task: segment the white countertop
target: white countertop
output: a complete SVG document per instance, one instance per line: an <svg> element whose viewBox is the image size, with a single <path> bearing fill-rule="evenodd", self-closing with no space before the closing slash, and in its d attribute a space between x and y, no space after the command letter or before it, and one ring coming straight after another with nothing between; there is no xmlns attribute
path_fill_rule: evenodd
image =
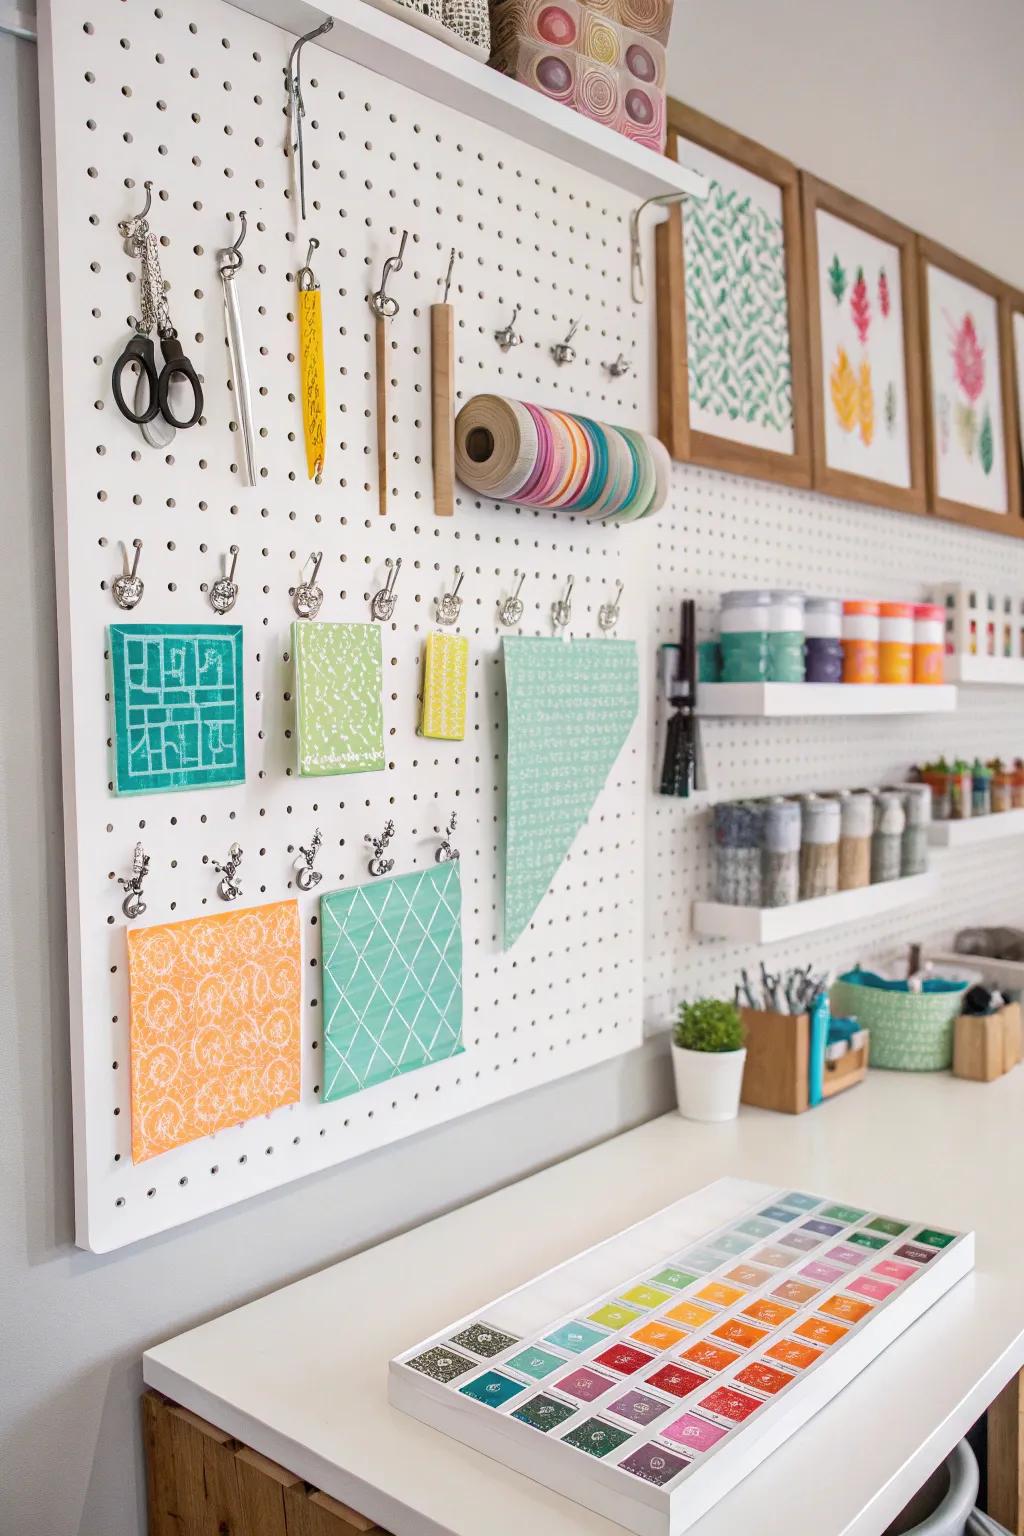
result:
<svg viewBox="0 0 1024 1536"><path fill-rule="evenodd" d="M578 1251L723 1174L789 1185L977 1233L977 1267L832 1402L690 1530L700 1536L876 1536L1024 1361L1024 1219L1019 1174L1024 1133L1024 1069L988 1085L946 1076L871 1072L865 1084L797 1118L744 1107L737 1122L703 1127L668 1115L148 1351L143 1364L147 1383L402 1536L621 1536L621 1529L389 1406L386 1368L392 1355Z"/></svg>

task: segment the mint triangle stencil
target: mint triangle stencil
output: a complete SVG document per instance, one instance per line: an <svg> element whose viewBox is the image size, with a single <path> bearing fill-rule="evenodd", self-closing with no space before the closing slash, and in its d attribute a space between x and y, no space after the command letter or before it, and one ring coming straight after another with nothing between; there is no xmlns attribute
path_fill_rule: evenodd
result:
<svg viewBox="0 0 1024 1536"><path fill-rule="evenodd" d="M507 950L526 928L602 790L631 729L638 710L638 659L634 641L508 637L502 639L507 701L507 782L504 943Z"/></svg>

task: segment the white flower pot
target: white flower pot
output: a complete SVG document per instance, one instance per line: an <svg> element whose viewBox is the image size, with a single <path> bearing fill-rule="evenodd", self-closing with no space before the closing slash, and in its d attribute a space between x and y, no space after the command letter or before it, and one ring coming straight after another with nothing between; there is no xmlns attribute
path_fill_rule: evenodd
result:
<svg viewBox="0 0 1024 1536"><path fill-rule="evenodd" d="M735 1118L738 1112L746 1048L722 1052L702 1052L681 1048L673 1042L671 1047L678 1108L680 1115L696 1121L719 1122Z"/></svg>

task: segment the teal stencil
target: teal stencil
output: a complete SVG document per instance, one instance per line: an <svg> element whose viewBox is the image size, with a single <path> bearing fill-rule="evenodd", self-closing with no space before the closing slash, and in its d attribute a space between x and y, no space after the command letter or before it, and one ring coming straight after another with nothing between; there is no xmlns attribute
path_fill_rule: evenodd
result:
<svg viewBox="0 0 1024 1536"><path fill-rule="evenodd" d="M664 1284L677 1289L682 1289L695 1282L696 1276L673 1267L669 1267L662 1270L652 1277L652 1282Z"/></svg>
<svg viewBox="0 0 1024 1536"><path fill-rule="evenodd" d="M497 1408L525 1390L523 1385L495 1371L489 1371L459 1389L462 1394L469 1396L486 1405Z"/></svg>
<svg viewBox="0 0 1024 1536"><path fill-rule="evenodd" d="M505 1362L508 1367L534 1379L539 1380L568 1363L565 1358L534 1346L523 1351Z"/></svg>
<svg viewBox="0 0 1024 1536"><path fill-rule="evenodd" d="M244 783L245 776L242 626L139 624L109 626L109 637L114 715L113 784L118 795Z"/></svg>
<svg viewBox="0 0 1024 1536"><path fill-rule="evenodd" d="M595 1344L607 1338L607 1334L582 1322L574 1321L561 1326L546 1336L545 1341L569 1350L574 1353L580 1353Z"/></svg>
<svg viewBox="0 0 1024 1536"><path fill-rule="evenodd" d="M461 1052L462 994L461 889L458 861L452 860L409 875L378 879L366 885L323 895L320 905L323 982L323 1100L333 1100Z"/></svg>

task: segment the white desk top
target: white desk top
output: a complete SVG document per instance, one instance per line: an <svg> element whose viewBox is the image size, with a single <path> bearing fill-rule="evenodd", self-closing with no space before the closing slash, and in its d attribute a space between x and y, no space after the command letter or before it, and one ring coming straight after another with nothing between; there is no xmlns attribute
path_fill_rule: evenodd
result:
<svg viewBox="0 0 1024 1536"><path fill-rule="evenodd" d="M830 1404L691 1529L691 1536L876 1536L1024 1361L1024 1222L1018 1181L1024 1108L1024 1069L985 1086L948 1077L872 1072L865 1084L798 1118L743 1108L737 1122L704 1127L668 1115L148 1351L143 1374L150 1385L402 1536L621 1536L621 1529L392 1408L386 1396L389 1357L598 1240L725 1173L784 1184L977 1232L977 1267Z"/></svg>

